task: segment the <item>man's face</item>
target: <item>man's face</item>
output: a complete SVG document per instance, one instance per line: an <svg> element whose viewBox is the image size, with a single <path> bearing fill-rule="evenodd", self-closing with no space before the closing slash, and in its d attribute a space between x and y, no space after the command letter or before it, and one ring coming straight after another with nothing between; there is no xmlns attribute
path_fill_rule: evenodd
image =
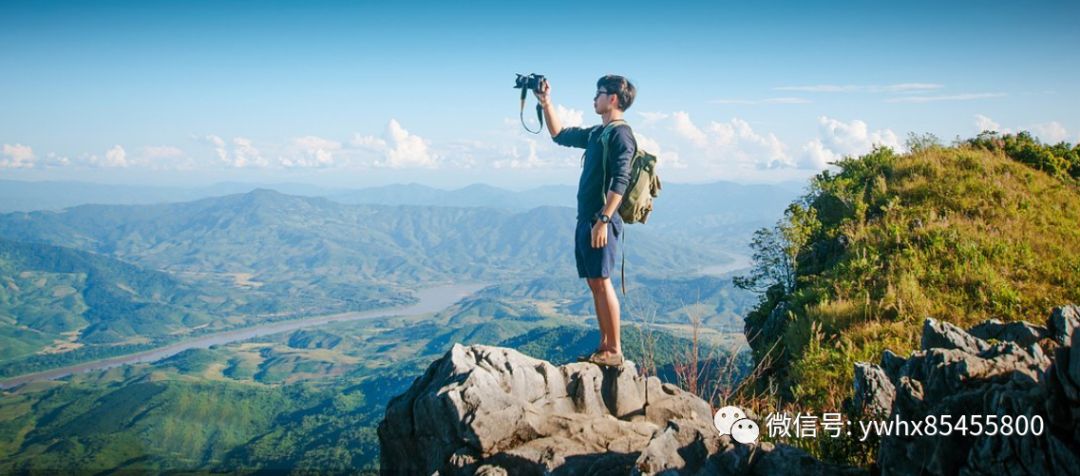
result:
<svg viewBox="0 0 1080 476"><path fill-rule="evenodd" d="M594 109L597 114L604 114L615 108L618 102L618 96L610 93L603 88L599 88L594 97Z"/></svg>

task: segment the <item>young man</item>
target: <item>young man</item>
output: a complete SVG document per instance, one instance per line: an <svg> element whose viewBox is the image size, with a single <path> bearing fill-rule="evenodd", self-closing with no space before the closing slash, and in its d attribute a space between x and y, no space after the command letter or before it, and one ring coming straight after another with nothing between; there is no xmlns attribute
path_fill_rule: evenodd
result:
<svg viewBox="0 0 1080 476"><path fill-rule="evenodd" d="M618 298L610 279L614 269L618 240L622 233L623 222L617 211L629 181L631 160L636 151L636 144L631 129L623 120L623 113L633 104L636 89L624 76L608 75L599 79L593 106L595 112L601 116L602 124L587 128L572 127L562 128L550 99L550 86L545 80L535 94L542 108L549 132L555 142L561 145L585 149L583 165L577 196L577 226L575 236L575 255L579 277L585 278L592 293L601 335L599 347L591 356L580 359L607 366L620 366L623 360L620 338L620 315ZM606 160L604 156L604 146L600 141L603 128L614 121L619 121L609 133Z"/></svg>

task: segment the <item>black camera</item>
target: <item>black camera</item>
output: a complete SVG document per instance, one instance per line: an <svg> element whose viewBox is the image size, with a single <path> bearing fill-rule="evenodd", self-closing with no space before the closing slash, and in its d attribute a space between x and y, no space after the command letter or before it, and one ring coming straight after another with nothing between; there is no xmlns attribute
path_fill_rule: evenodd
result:
<svg viewBox="0 0 1080 476"><path fill-rule="evenodd" d="M540 85L545 79L543 75L536 74L522 75L517 73L517 76L514 88L531 90L535 92L539 92Z"/></svg>

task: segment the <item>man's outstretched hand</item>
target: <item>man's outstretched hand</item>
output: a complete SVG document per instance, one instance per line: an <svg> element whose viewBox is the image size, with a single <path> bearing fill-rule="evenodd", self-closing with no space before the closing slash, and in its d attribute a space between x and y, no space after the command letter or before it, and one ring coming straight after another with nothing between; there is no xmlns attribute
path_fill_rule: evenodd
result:
<svg viewBox="0 0 1080 476"><path fill-rule="evenodd" d="M550 98L550 86L547 80L541 80L539 85L538 90L534 91L534 94L541 106L547 106L549 102Z"/></svg>

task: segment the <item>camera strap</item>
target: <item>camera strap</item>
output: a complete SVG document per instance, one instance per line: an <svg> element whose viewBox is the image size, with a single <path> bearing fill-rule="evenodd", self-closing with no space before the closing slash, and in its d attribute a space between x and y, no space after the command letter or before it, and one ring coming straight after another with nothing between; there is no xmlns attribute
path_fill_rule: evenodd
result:
<svg viewBox="0 0 1080 476"><path fill-rule="evenodd" d="M537 116L540 126L536 131L530 130L526 124L525 124L523 116L527 93L528 93L529 89L523 87L521 92L520 105L520 112L519 116L523 126L529 133L538 134L543 130L543 111L542 106L538 103L536 106L536 110Z"/></svg>

